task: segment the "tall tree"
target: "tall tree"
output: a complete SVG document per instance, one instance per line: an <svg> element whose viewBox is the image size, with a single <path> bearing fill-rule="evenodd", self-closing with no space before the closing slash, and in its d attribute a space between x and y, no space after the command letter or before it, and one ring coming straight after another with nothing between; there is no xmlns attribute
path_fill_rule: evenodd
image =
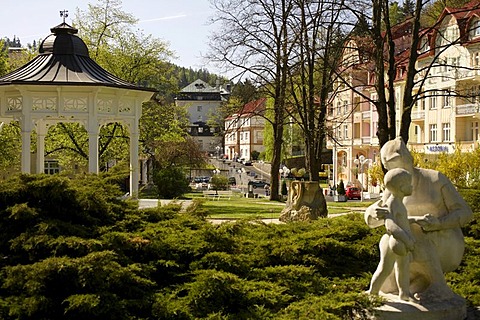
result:
<svg viewBox="0 0 480 320"><path fill-rule="evenodd" d="M111 73L129 82L142 86L155 87L165 92L172 91L176 86L176 81L172 78L166 79L164 75L169 74L172 66L168 61L172 54L165 43L151 36L146 36L135 28L137 19L132 15L123 11L121 0L100 0L96 5L89 4L86 11L77 10L73 24L79 29L80 37L88 46L90 56L105 69ZM57 155L59 159L75 159L81 163L86 157L88 147L86 143L85 129L77 124L64 123L52 128L49 132L50 137L46 142L46 149L48 153ZM104 164L111 160L119 160L127 158L128 142L128 131L121 123L112 123L101 127L99 146L100 163Z"/></svg>
<svg viewBox="0 0 480 320"><path fill-rule="evenodd" d="M289 69L289 83L292 108L290 114L299 125L303 132L306 155L306 165L312 181L318 181L322 163L321 154L324 148L325 137L327 131L325 126L327 110L331 97L332 84L336 79L336 75L342 55L345 30L348 25L347 19L344 15L343 1L325 1L295 0L296 7L295 12L291 17L291 27L299 35L295 47L296 56L292 59L294 63Z"/></svg>
<svg viewBox="0 0 480 320"><path fill-rule="evenodd" d="M217 62L229 69L238 71L237 77L249 76L260 89L262 95L273 98L273 116L269 120L272 126L274 144L271 164L271 200L279 200L279 173L283 140L283 132L286 115L286 93L289 61L294 40L298 36L292 32L289 21L293 8L293 2L289 0L265 0L261 1L253 0L210 0L217 12L213 20L221 25L211 36L209 57L213 62Z"/></svg>

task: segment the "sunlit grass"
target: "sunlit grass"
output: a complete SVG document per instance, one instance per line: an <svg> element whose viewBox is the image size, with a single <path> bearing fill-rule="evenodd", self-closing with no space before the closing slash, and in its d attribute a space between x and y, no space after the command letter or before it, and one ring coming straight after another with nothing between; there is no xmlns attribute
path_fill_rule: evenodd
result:
<svg viewBox="0 0 480 320"><path fill-rule="evenodd" d="M284 202L271 201L267 198L246 198L239 194L234 194L229 198L212 199L210 198L204 198L202 193L190 193L185 196L189 198L203 199L203 206L206 210L209 218L218 219L237 219L248 218L271 219L279 218L281 211L286 207ZM351 212L353 211L358 212L363 207L369 206L373 201L369 201L360 202L327 202L327 205L329 214L338 214ZM350 208L356 208L352 211Z"/></svg>

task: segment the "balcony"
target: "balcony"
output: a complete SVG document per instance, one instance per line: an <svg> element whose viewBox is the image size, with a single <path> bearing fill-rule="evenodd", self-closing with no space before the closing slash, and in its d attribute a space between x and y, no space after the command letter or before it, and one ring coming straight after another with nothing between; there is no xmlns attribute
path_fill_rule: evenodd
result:
<svg viewBox="0 0 480 320"><path fill-rule="evenodd" d="M415 111L411 113L411 119L412 121L419 120L424 120L425 118L425 111Z"/></svg>
<svg viewBox="0 0 480 320"><path fill-rule="evenodd" d="M477 77L480 76L480 69L467 70L465 69L460 68L455 70L455 79L458 81L465 80L463 81L473 80L477 80Z"/></svg>
<svg viewBox="0 0 480 320"><path fill-rule="evenodd" d="M361 138L362 144L371 144L371 137L363 137Z"/></svg>
<svg viewBox="0 0 480 320"><path fill-rule="evenodd" d="M457 105L456 110L456 115L461 115L459 116L466 115L472 115L480 112L480 105L478 104L465 104L463 105Z"/></svg>

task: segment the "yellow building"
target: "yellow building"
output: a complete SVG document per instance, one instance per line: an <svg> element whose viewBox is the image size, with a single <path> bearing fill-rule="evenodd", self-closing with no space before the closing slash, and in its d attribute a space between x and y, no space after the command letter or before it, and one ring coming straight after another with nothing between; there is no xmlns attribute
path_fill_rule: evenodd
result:
<svg viewBox="0 0 480 320"><path fill-rule="evenodd" d="M419 50L421 54L416 63L416 92L422 91L412 111L408 147L432 157L443 152L452 153L458 147L466 151L478 147L480 136L480 6L479 1L473 1L461 9L446 8L439 18L436 29L423 31ZM371 61L362 61L361 46L367 45L364 39L352 39L344 53L343 60L348 68L347 76L343 75L344 83L336 83L333 102L328 119L332 138L328 140L327 147L333 150L334 180L337 184L341 178L346 185L351 184L362 186L370 192L380 192L379 187L374 187L369 184L366 172L371 164L378 160L379 144L377 136L378 116L374 104L369 101L376 101L376 93L373 89L374 72ZM408 54L411 34L409 31L410 25L408 21L395 27L394 32L397 63ZM399 132L404 88L405 70L403 63L398 63L395 85L396 119L397 134Z"/></svg>

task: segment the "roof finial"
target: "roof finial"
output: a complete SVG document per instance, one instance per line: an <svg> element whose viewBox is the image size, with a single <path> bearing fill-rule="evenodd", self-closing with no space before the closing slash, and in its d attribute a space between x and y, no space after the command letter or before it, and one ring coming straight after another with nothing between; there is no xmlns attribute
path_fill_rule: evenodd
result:
<svg viewBox="0 0 480 320"><path fill-rule="evenodd" d="M60 12L60 17L63 17L63 23L65 23L65 20L68 16L68 10L63 9L65 10L61 11Z"/></svg>

